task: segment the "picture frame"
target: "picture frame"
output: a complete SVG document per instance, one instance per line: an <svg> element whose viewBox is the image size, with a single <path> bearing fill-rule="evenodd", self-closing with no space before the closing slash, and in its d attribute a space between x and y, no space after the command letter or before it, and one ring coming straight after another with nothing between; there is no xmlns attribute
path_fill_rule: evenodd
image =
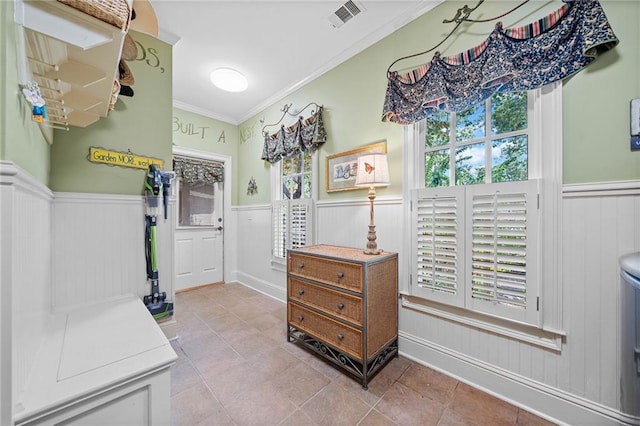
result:
<svg viewBox="0 0 640 426"><path fill-rule="evenodd" d="M355 186L357 171L357 160L360 155L371 153L387 153L386 140L374 143L351 150L326 156L326 167L325 174L326 192L330 193L334 192L361 189L367 189Z"/></svg>

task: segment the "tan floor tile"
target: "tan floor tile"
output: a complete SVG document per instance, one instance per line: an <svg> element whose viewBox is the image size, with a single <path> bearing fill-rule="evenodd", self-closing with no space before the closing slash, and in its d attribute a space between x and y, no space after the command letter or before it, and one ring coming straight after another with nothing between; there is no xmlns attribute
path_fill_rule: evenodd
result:
<svg viewBox="0 0 640 426"><path fill-rule="evenodd" d="M291 400L295 405L300 406L302 405L326 386L330 383L330 379L304 363L299 362L275 377L271 380L272 384Z"/></svg>
<svg viewBox="0 0 640 426"><path fill-rule="evenodd" d="M324 388L302 406L302 410L315 422L320 425L337 425L335 424L356 425L369 412L370 407L359 398L339 384L332 382Z"/></svg>
<svg viewBox="0 0 640 426"><path fill-rule="evenodd" d="M445 410L438 423L438 426L484 426L476 423L469 419L466 419L457 415L455 412L449 409L445 409Z"/></svg>
<svg viewBox="0 0 640 426"><path fill-rule="evenodd" d="M224 408L232 419L239 425L275 425L281 422L295 412L297 408L291 401L276 388L267 382L263 384L245 392L240 393L233 399L224 401Z"/></svg>
<svg viewBox="0 0 640 426"><path fill-rule="evenodd" d="M341 370L336 366L329 361L322 358L316 355L310 354L311 355L305 362L319 372L332 379L336 378L343 374Z"/></svg>
<svg viewBox="0 0 640 426"><path fill-rule="evenodd" d="M204 322L211 330L221 333L231 325L243 321L239 317L230 312L220 316L211 318L207 318Z"/></svg>
<svg viewBox="0 0 640 426"><path fill-rule="evenodd" d="M274 346L262 352L257 356L249 359L250 362L256 370L261 371L268 375L275 376L280 374L300 363L300 361L294 356L279 346Z"/></svg>
<svg viewBox="0 0 640 426"><path fill-rule="evenodd" d="M189 315L184 317L179 317L177 320L176 332L178 337L184 342L190 340L197 339L213 335L214 331L203 321L198 317L194 315Z"/></svg>
<svg viewBox="0 0 640 426"><path fill-rule="evenodd" d="M410 388L398 382L396 382L384 395L374 408L397 424L408 425L436 425L444 410L444 405L421 395Z"/></svg>
<svg viewBox="0 0 640 426"><path fill-rule="evenodd" d="M518 417L518 408L511 405L499 399L463 383L459 383L455 391L453 398L448 407L455 412L458 416L481 424L504 425L515 425Z"/></svg>
<svg viewBox="0 0 640 426"><path fill-rule="evenodd" d="M399 379L399 382L403 384L424 396L439 402L445 404L452 398L458 382L454 379L428 367L413 362Z"/></svg>
<svg viewBox="0 0 640 426"><path fill-rule="evenodd" d="M231 345L240 355L249 360L260 355L262 353L278 346L277 342L262 335L262 333L254 336L250 336L232 343Z"/></svg>
<svg viewBox="0 0 640 426"><path fill-rule="evenodd" d="M292 414L280 423L279 426L312 426L317 424L306 415L303 411L298 409Z"/></svg>
<svg viewBox="0 0 640 426"><path fill-rule="evenodd" d="M249 321L257 316L268 314L268 312L247 301L243 301L242 303L239 303L232 308L233 312L239 317L245 321Z"/></svg>
<svg viewBox="0 0 640 426"><path fill-rule="evenodd" d="M180 344L184 353L188 356L190 360L195 361L208 356L220 348L228 345L221 337L214 333L202 338L183 341L179 337Z"/></svg>
<svg viewBox="0 0 640 426"><path fill-rule="evenodd" d="M372 409L358 425L359 426L391 426L396 424L376 410Z"/></svg>
<svg viewBox="0 0 640 426"><path fill-rule="evenodd" d="M302 361L310 363L311 360L316 358L312 353L296 344L287 341L285 336L285 339L281 345L285 350L291 353L295 356Z"/></svg>
<svg viewBox="0 0 640 426"><path fill-rule="evenodd" d="M254 370L249 362L244 361L224 369L213 372L210 371L203 375L205 382L211 389L216 397L224 404L229 402L245 393L249 392L256 388L261 386L273 378L262 372Z"/></svg>
<svg viewBox="0 0 640 426"><path fill-rule="evenodd" d="M249 302L255 305L261 309L267 312L274 312L282 310L284 308L286 312L286 305L284 302L280 301L268 296L264 295L253 297L249 299Z"/></svg>
<svg viewBox="0 0 640 426"><path fill-rule="evenodd" d="M171 418L172 425L185 425L192 426L212 415L223 416L225 411L220 403L203 384L199 384L183 391L171 397Z"/></svg>
<svg viewBox="0 0 640 426"><path fill-rule="evenodd" d="M262 330L263 335L272 339L278 343L287 342L287 333L286 326L284 322L274 325L269 328Z"/></svg>
<svg viewBox="0 0 640 426"><path fill-rule="evenodd" d="M223 315L229 313L227 309L220 305L216 304L210 304L204 308L196 311L196 315L206 323L209 320Z"/></svg>
<svg viewBox="0 0 640 426"><path fill-rule="evenodd" d="M220 329L218 333L224 340L231 344L249 337L254 336L260 334L260 330L256 329L255 327L249 326L246 322L242 321L238 321L228 325L225 327Z"/></svg>
<svg viewBox="0 0 640 426"><path fill-rule="evenodd" d="M244 358L229 346L225 345L221 345L220 347L214 349L205 356L192 361L196 369L203 375L211 375L224 370L233 368L245 362Z"/></svg>
<svg viewBox="0 0 640 426"><path fill-rule="evenodd" d="M244 320L248 323L248 324L262 331L263 331L273 326L280 326L284 330L286 330L286 323L280 319L269 313L264 312L253 317Z"/></svg>
<svg viewBox="0 0 640 426"><path fill-rule="evenodd" d="M170 368L171 382L171 396L179 393L197 384L201 383L202 379L198 373L189 361L178 362Z"/></svg>

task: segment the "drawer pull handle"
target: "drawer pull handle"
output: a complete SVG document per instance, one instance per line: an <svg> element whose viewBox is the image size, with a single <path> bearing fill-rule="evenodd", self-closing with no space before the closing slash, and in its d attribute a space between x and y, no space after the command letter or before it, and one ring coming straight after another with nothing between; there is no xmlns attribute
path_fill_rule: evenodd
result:
<svg viewBox="0 0 640 426"><path fill-rule="evenodd" d="M338 334L337 339L338 337L338 340L342 341L344 339L344 335L342 334Z"/></svg>
<svg viewBox="0 0 640 426"><path fill-rule="evenodd" d="M299 263L298 267L299 269L303 269L304 267L304 263Z"/></svg>
<svg viewBox="0 0 640 426"><path fill-rule="evenodd" d="M304 319L305 318L301 315L299 315L298 318L299 321L303 321Z"/></svg>
<svg viewBox="0 0 640 426"><path fill-rule="evenodd" d="M298 293L301 297L305 292L305 291L304 289L300 289L298 292Z"/></svg>
<svg viewBox="0 0 640 426"><path fill-rule="evenodd" d="M344 308L344 304L342 303L338 303L337 307L340 311L341 310Z"/></svg>
<svg viewBox="0 0 640 426"><path fill-rule="evenodd" d="M344 277L344 273L343 272L339 272L337 275L338 278L340 279Z"/></svg>

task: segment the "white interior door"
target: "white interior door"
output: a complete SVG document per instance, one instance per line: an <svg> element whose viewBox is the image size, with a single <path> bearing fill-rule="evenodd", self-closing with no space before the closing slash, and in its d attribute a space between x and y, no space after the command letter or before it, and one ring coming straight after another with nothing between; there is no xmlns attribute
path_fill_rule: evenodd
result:
<svg viewBox="0 0 640 426"><path fill-rule="evenodd" d="M205 184L201 183L190 184L179 179L178 184L178 222L175 234L176 276L176 290L182 290L204 285L223 281L223 243L224 207L223 203L224 183Z"/></svg>

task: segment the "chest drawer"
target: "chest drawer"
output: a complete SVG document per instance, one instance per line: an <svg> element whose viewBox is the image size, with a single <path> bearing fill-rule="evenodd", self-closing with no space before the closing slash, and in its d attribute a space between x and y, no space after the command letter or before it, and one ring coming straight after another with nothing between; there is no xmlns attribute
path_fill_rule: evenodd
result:
<svg viewBox="0 0 640 426"><path fill-rule="evenodd" d="M358 330L333 320L290 302L288 311L289 313L289 323L300 329L337 348L357 358L361 358L363 353L363 346L362 333Z"/></svg>
<svg viewBox="0 0 640 426"><path fill-rule="evenodd" d="M346 294L296 279L290 277L288 284L288 295L289 299L297 301L301 303L315 308L353 323L359 326L363 326L363 305L362 298Z"/></svg>
<svg viewBox="0 0 640 426"><path fill-rule="evenodd" d="M358 264L317 257L313 257L295 253L289 253L288 272L296 275L357 292L362 292L363 288L362 275L362 266Z"/></svg>

